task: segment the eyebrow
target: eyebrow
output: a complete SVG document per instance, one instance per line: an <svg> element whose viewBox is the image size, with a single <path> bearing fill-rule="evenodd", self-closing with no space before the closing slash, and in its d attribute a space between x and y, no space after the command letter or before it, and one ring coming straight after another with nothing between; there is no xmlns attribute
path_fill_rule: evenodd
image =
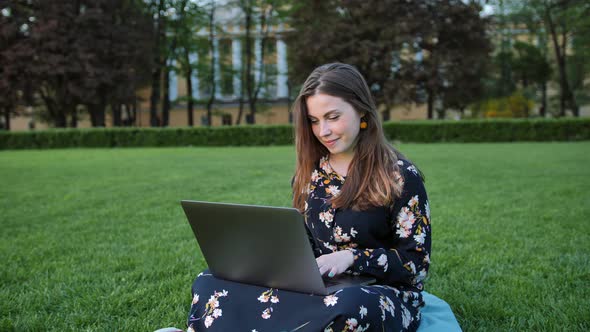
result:
<svg viewBox="0 0 590 332"><path fill-rule="evenodd" d="M336 113L341 112L337 109L334 109L329 111L324 114L324 118L329 116L333 114L334 113ZM308 114L308 118L316 118L313 116Z"/></svg>

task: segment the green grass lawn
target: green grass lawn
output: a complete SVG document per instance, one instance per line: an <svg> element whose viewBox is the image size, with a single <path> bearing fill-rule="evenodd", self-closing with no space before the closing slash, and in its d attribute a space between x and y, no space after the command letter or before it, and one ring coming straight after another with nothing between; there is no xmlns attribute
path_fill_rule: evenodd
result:
<svg viewBox="0 0 590 332"><path fill-rule="evenodd" d="M179 203L180 199L189 199L283 206L290 205L290 180L294 165L294 147L237 148L93 149L0 152L0 331L80 330L89 331L149 331L168 326L184 327L191 299L190 286L194 277L205 265ZM464 330L503 331L541 330L582 331L590 329L590 142L572 143L464 144L404 144L398 147L424 171L432 210L433 242L431 272L425 289L446 300L453 308Z"/></svg>

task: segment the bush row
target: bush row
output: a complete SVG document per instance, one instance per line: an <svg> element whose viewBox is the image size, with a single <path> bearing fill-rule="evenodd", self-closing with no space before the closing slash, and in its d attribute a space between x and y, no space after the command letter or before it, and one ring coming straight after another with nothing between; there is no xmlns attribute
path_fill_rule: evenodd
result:
<svg viewBox="0 0 590 332"><path fill-rule="evenodd" d="M237 146L288 145L293 144L293 129L291 125L253 125L253 126L174 128L102 128L80 129L54 129L39 131L15 132L0 132L0 149L37 149L83 147L154 147L177 146ZM405 142L499 142L522 141L569 141L590 140L590 119L573 119L534 120L495 120L423 121L387 122L383 126L387 139Z"/></svg>
<svg viewBox="0 0 590 332"><path fill-rule="evenodd" d="M567 118L563 119L508 119L445 121L388 122L384 126L386 136L391 140L398 140L404 142L501 142L524 141L575 141L590 140L590 118Z"/></svg>

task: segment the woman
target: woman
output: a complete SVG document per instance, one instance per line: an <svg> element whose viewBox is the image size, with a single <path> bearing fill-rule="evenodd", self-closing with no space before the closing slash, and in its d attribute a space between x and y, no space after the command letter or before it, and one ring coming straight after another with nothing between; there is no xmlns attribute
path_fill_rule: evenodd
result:
<svg viewBox="0 0 590 332"><path fill-rule="evenodd" d="M415 166L387 143L370 91L362 75L351 65L335 63L321 66L315 69L306 80L294 106L297 158L296 170L293 180L293 206L304 214L306 226L320 272L331 278L343 273L371 275L378 281L375 285L345 288L327 296L317 296L222 281L206 273L199 275L193 285L193 303L188 321L189 331L213 330L228 331L391 331L416 330L420 321L420 308L424 304L421 292L429 266L430 240L430 213L422 176Z"/></svg>

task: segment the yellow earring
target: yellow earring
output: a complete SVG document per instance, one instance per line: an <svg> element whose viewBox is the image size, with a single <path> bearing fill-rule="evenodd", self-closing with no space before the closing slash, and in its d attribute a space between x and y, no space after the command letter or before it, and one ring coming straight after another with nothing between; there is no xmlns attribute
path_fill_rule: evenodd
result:
<svg viewBox="0 0 590 332"><path fill-rule="evenodd" d="M361 129L366 129L368 127L368 123L365 121L361 121L360 126Z"/></svg>

